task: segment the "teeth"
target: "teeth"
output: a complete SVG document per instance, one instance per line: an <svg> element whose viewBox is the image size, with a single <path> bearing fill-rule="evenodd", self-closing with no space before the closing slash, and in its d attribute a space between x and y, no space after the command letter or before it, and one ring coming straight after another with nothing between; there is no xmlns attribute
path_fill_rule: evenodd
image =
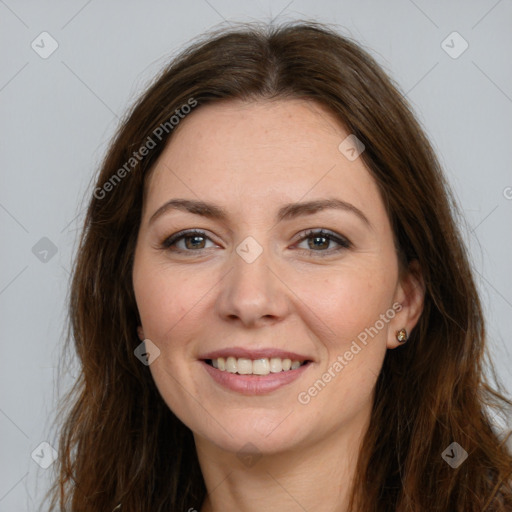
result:
<svg viewBox="0 0 512 512"><path fill-rule="evenodd" d="M270 361L270 372L275 373L277 373L283 370L282 366L282 362L280 358L271 358Z"/></svg>
<svg viewBox="0 0 512 512"><path fill-rule="evenodd" d="M296 360L276 358L265 358L254 360L246 358L236 358L231 356L226 358L221 357L211 360L213 367L222 371L226 371L230 373L237 373L243 375L267 375L270 373L278 373L282 371L286 371L298 369L304 362Z"/></svg>
<svg viewBox="0 0 512 512"><path fill-rule="evenodd" d="M228 357L226 361L225 370L231 373L236 373L237 371L237 360L233 357Z"/></svg>
<svg viewBox="0 0 512 512"><path fill-rule="evenodd" d="M264 358L266 359L262 359L254 360L252 363L252 373L258 375L268 375L270 372L270 368L269 359Z"/></svg>
<svg viewBox="0 0 512 512"><path fill-rule="evenodd" d="M246 374L251 374L253 371L253 364L251 360L243 358L239 358L236 363L237 371L239 374L248 375Z"/></svg>
<svg viewBox="0 0 512 512"><path fill-rule="evenodd" d="M282 368L285 372L286 371L290 370L292 362L290 359L286 359L282 360Z"/></svg>

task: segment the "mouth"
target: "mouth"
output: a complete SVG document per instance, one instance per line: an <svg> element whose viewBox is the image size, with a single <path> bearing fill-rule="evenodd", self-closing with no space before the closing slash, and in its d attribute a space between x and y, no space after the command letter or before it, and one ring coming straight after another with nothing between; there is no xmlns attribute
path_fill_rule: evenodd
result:
<svg viewBox="0 0 512 512"><path fill-rule="evenodd" d="M271 374L279 374L285 372L290 372L298 369L312 362L308 359L303 360L275 357L253 359L242 357L227 356L229 357L221 357L206 359L202 360L210 366L222 372L226 372L239 375L248 375L265 376Z"/></svg>
<svg viewBox="0 0 512 512"><path fill-rule="evenodd" d="M293 382L299 379L312 366L315 361L307 356L291 352L274 349L248 350L240 347L220 350L200 356L199 360L207 374L216 384L229 391L244 395L265 395L289 386Z"/></svg>
<svg viewBox="0 0 512 512"><path fill-rule="evenodd" d="M199 356L199 361L209 377L221 388L244 395L264 395L287 387L302 377L316 361L310 356L275 348L249 349L245 347L232 347L213 351Z"/></svg>

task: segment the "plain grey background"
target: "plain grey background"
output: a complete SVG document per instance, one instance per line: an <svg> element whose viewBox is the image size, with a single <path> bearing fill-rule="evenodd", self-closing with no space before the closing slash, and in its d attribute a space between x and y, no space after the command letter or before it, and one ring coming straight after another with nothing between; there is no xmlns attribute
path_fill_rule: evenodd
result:
<svg viewBox="0 0 512 512"><path fill-rule="evenodd" d="M92 180L122 114L171 56L197 36L223 22L257 20L278 22L305 18L337 24L341 33L358 40L399 84L434 145L463 212L461 228L470 253L486 314L492 356L507 391L512 388L512 271L512 62L512 2L508 0L455 1L395 0L385 2L348 0L278 1L193 0L189 2L100 0L38 1L0 0L0 76L1 164L0 211L2 250L0 273L0 297L2 349L0 380L0 512L35 511L52 475L52 466L44 470L36 461L51 463L51 449L43 441L59 450L55 430L51 428L59 389L64 392L75 373L72 366L64 375L58 372L63 340L69 271L83 217L84 195L92 193Z"/></svg>

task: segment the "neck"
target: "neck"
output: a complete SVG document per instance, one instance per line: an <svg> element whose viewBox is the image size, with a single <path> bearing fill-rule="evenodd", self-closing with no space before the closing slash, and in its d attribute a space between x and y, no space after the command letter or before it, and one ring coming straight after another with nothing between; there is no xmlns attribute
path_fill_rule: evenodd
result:
<svg viewBox="0 0 512 512"><path fill-rule="evenodd" d="M315 510L315 512L347 512L349 499L362 439L369 423L370 411L366 411L349 426L343 425L320 441L295 447L291 450L268 454L258 454L252 458L242 460L235 454L226 452L206 439L195 436L198 456L207 490L207 495L200 512L223 512L227 510L235 510L242 512Z"/></svg>

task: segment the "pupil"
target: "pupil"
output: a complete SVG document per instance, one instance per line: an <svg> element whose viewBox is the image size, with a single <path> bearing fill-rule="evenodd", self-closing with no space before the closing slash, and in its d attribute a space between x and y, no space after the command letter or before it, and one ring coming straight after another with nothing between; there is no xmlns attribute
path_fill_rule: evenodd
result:
<svg viewBox="0 0 512 512"><path fill-rule="evenodd" d="M328 246L329 240L327 237L323 236L318 236L313 238L314 242L315 241L313 245L317 248L325 248L327 243L327 247ZM323 240L325 242L318 244L315 242L319 240Z"/></svg>
<svg viewBox="0 0 512 512"><path fill-rule="evenodd" d="M201 236L192 236L188 238L187 238L186 242L187 248L198 248L202 241L204 244L203 237ZM198 241L199 239L199 243L195 243Z"/></svg>

